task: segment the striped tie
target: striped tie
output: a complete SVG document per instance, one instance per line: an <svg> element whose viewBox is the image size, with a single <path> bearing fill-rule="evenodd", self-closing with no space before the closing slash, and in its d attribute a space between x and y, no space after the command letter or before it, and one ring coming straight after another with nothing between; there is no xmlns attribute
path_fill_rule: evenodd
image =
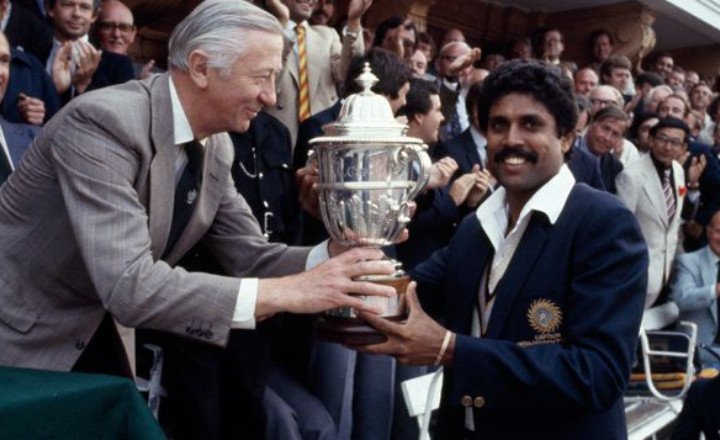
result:
<svg viewBox="0 0 720 440"><path fill-rule="evenodd" d="M298 112L299 122L302 122L310 117L310 105L307 64L306 31L303 25L297 25L295 29L297 36L298 62L299 70L299 83L298 106Z"/></svg>
<svg viewBox="0 0 720 440"><path fill-rule="evenodd" d="M662 185L667 209L668 219L672 219L676 209L675 204L674 192L672 187L670 175L671 171L670 169L663 170L663 180Z"/></svg>

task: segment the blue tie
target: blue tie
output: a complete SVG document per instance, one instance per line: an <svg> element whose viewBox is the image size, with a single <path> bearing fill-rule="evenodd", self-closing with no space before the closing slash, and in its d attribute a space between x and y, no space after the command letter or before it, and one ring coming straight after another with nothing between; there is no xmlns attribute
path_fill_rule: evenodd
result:
<svg viewBox="0 0 720 440"><path fill-rule="evenodd" d="M173 212L170 234L163 255L164 259L176 243L187 225L195 207L201 184L202 178L203 148L196 140L183 145L188 158L188 162L184 169L175 189Z"/></svg>

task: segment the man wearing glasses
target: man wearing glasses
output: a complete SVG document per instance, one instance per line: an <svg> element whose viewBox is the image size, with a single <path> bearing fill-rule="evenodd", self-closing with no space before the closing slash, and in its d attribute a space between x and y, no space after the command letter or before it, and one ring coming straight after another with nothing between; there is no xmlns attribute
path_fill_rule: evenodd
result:
<svg viewBox="0 0 720 440"><path fill-rule="evenodd" d="M134 18L131 10L124 4L117 0L106 0L102 4L96 25L98 41L103 51L111 52L120 55L129 56L128 52L135 40L137 29L134 23ZM133 62L133 67L135 75L138 79L144 79L154 72L155 60L151 59L145 65Z"/></svg>
<svg viewBox="0 0 720 440"><path fill-rule="evenodd" d="M676 118L669 117L660 120L650 131L650 152L628 166L617 178L617 194L635 215L648 246L649 259L647 292L645 308L651 307L668 281L679 238L680 215L687 190L683 168L675 159L683 155L687 148L687 139L689 128L685 122ZM688 174L693 176L693 169Z"/></svg>

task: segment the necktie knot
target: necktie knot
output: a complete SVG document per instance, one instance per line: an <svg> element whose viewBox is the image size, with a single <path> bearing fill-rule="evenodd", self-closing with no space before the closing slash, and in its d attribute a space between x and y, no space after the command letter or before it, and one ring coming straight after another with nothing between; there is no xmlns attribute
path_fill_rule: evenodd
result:
<svg viewBox="0 0 720 440"><path fill-rule="evenodd" d="M199 170L202 168L203 156L203 147L196 141L192 141L184 144L184 149L186 153L188 160L188 167L193 170Z"/></svg>
<svg viewBox="0 0 720 440"><path fill-rule="evenodd" d="M297 25L296 25L294 29L297 36L300 37L305 35L305 27L299 24Z"/></svg>

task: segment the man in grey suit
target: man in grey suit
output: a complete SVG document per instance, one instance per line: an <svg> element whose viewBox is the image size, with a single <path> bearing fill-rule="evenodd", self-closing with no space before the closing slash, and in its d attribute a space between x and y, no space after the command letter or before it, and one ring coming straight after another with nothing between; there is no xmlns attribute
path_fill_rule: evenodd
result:
<svg viewBox="0 0 720 440"><path fill-rule="evenodd" d="M0 364L45 369L127 372L124 353L107 363L107 345L118 341L114 320L126 326L163 330L216 345L225 345L231 328L254 328L255 322L281 311L310 313L345 305L368 310L361 300L349 294L390 295L393 289L355 281L352 277L365 273L392 273L388 263L377 261L381 252L355 249L312 267L315 263L344 250L334 242L313 249L293 248L266 242L245 201L236 193L230 173L234 147L225 131L245 131L257 111L275 103L274 76L281 69L282 30L275 17L245 2L205 1L177 26L169 42L169 73L90 93L70 103L48 123L0 193ZM202 240L232 277L188 272L174 264L198 241ZM176 194L176 182L187 181L198 185L195 189ZM194 179L184 179L194 170Z"/></svg>
<svg viewBox="0 0 720 440"><path fill-rule="evenodd" d="M680 320L694 322L698 329L698 349L703 367L720 368L720 341L718 337L718 297L720 297L719 269L720 255L720 210L713 215L706 229L708 245L696 251L678 256L675 269L676 275L672 288L670 297L678 306L680 310Z"/></svg>

